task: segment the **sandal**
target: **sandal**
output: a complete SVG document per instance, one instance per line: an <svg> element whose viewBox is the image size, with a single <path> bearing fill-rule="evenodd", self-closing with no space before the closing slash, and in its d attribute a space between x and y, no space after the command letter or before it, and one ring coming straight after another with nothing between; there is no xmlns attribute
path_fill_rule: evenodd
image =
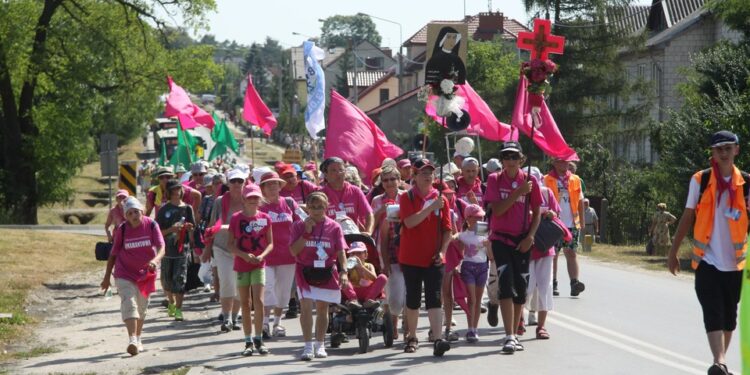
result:
<svg viewBox="0 0 750 375"><path fill-rule="evenodd" d="M536 330L536 339L545 340L550 339L550 335L548 333L545 328L540 326Z"/></svg>
<svg viewBox="0 0 750 375"><path fill-rule="evenodd" d="M412 353L416 352L419 346L417 337L410 337L406 342L406 344L404 348L404 352L407 353Z"/></svg>

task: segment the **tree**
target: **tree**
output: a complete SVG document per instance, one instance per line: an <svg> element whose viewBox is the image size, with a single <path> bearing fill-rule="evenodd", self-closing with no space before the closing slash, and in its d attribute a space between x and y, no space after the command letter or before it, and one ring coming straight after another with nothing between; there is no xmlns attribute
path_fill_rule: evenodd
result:
<svg viewBox="0 0 750 375"><path fill-rule="evenodd" d="M337 15L329 17L325 19L321 28L321 45L327 48L342 47L351 47L351 43L358 43L366 40L378 47L381 43L382 39L376 28L375 24L369 16L361 14L351 16Z"/></svg>
<svg viewBox="0 0 750 375"><path fill-rule="evenodd" d="M205 12L215 7L213 0L184 0L143 2L134 0L118 0L112 3L83 0L44 0L6 3L0 9L0 76L0 135L2 150L0 157L0 205L3 222L35 224L38 205L61 201L71 193L66 184L75 171L95 153L98 136L105 131L115 131L127 140L141 133L141 125L151 120L159 108L157 97L166 90L165 76L171 72L183 86L191 88L211 87L210 81L204 78L205 71L211 69L210 51L192 48L168 50L163 45L170 40L164 21L156 15L155 8L179 10L186 26L201 27Z"/></svg>
<svg viewBox="0 0 750 375"><path fill-rule="evenodd" d="M340 73L336 77L336 91L344 97L348 98L350 94L347 72L352 71L354 67L353 62L353 54L348 49L345 53L340 56L338 61Z"/></svg>

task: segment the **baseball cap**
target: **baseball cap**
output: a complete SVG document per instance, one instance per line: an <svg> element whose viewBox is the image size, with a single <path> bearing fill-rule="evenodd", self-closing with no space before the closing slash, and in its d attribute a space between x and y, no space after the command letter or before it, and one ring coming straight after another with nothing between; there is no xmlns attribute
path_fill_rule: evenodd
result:
<svg viewBox="0 0 750 375"><path fill-rule="evenodd" d="M433 169L434 171L435 167L428 159L418 159L412 164L415 169L417 170L421 170L427 168Z"/></svg>
<svg viewBox="0 0 750 375"><path fill-rule="evenodd" d="M515 141L506 141L508 142L504 142L502 147L500 151L501 153L506 152L514 152L521 153L523 152L520 143L519 143Z"/></svg>
<svg viewBox="0 0 750 375"><path fill-rule="evenodd" d="M123 197L127 197L130 195L128 191L124 189L121 189L117 191L115 197L118 198Z"/></svg>
<svg viewBox="0 0 750 375"><path fill-rule="evenodd" d="M496 158L490 158L483 166L488 172L493 173L498 170L501 169L501 165L500 161Z"/></svg>
<svg viewBox="0 0 750 375"><path fill-rule="evenodd" d="M472 157L467 157L469 158L465 158L462 162L462 168L464 168L472 164L479 166L479 162L476 158Z"/></svg>
<svg viewBox="0 0 750 375"><path fill-rule="evenodd" d="M260 189L257 185L253 184L249 184L245 186L244 185L242 192L244 198L257 197L262 197L262 194Z"/></svg>
<svg viewBox="0 0 750 375"><path fill-rule="evenodd" d="M364 243L359 241L356 241L351 243L349 248L347 251L348 255L349 254L357 252L365 252L367 251L367 247Z"/></svg>
<svg viewBox="0 0 750 375"><path fill-rule="evenodd" d="M141 203L136 197L133 196L129 196L123 203L123 207L125 211L126 212L131 209L137 209L143 211L144 209L143 205Z"/></svg>
<svg viewBox="0 0 750 375"><path fill-rule="evenodd" d="M176 179L171 179L167 181L166 186L167 191L173 190L173 189L182 187L182 184Z"/></svg>
<svg viewBox="0 0 750 375"><path fill-rule="evenodd" d="M397 167L400 168L404 168L411 167L411 161L408 159L402 159L397 162Z"/></svg>
<svg viewBox="0 0 750 375"><path fill-rule="evenodd" d="M260 180L259 185L261 185L267 182L279 182L282 186L286 184L286 181L278 177L280 176L275 172L271 171L264 174L262 176Z"/></svg>
<svg viewBox="0 0 750 375"><path fill-rule="evenodd" d="M468 204L464 209L463 216L466 217L483 217L485 216L485 212L482 208L482 207L476 204Z"/></svg>
<svg viewBox="0 0 750 375"><path fill-rule="evenodd" d="M455 191L444 181L442 182L435 182L433 185L434 188L443 193L448 193L446 194L455 193Z"/></svg>
<svg viewBox="0 0 750 375"><path fill-rule="evenodd" d="M543 176L539 168L535 166L531 166L530 169L530 175L534 177L539 181L540 181L541 183Z"/></svg>
<svg viewBox="0 0 750 375"><path fill-rule="evenodd" d="M227 181L230 181L234 179L240 179L247 180L248 174L246 171L239 169L235 168L227 172Z"/></svg>
<svg viewBox="0 0 750 375"><path fill-rule="evenodd" d="M280 176L282 175L289 174L289 173L296 174L297 173L295 169L292 165L288 164L284 164L275 169Z"/></svg>
<svg viewBox="0 0 750 375"><path fill-rule="evenodd" d="M725 130L721 130L713 134L711 138L711 148L725 145L730 144L739 144L739 139L737 135L729 131Z"/></svg>

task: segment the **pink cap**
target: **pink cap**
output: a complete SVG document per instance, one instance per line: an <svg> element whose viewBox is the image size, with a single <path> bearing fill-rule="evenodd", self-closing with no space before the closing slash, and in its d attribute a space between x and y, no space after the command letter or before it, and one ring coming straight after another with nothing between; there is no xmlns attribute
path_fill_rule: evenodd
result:
<svg viewBox="0 0 750 375"><path fill-rule="evenodd" d="M357 241L351 243L348 250L347 251L348 254L359 252L364 252L368 251L366 246L363 242Z"/></svg>
<svg viewBox="0 0 750 375"><path fill-rule="evenodd" d="M471 204L467 206L466 206L464 210L464 217L483 217L485 216L485 212L482 208L482 207L476 204Z"/></svg>
<svg viewBox="0 0 750 375"><path fill-rule="evenodd" d="M242 193L244 198L257 197L262 197L262 193L258 185L252 184L248 184L243 187L243 189Z"/></svg>
<svg viewBox="0 0 750 375"><path fill-rule="evenodd" d="M122 189L117 191L115 197L118 198L123 197L127 197L130 195L128 191L124 189Z"/></svg>
<svg viewBox="0 0 750 375"><path fill-rule="evenodd" d="M398 168L404 168L411 167L411 163L409 159L401 159L403 160L399 160L397 163Z"/></svg>

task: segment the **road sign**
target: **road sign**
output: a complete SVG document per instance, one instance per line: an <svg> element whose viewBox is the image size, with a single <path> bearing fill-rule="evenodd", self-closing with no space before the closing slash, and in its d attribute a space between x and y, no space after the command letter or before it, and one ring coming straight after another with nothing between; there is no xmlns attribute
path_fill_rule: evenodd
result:
<svg viewBox="0 0 750 375"><path fill-rule="evenodd" d="M137 161L124 161L120 163L119 174L119 180L118 185L120 189L124 189L128 191L131 196L136 196L137 192L136 187L136 169Z"/></svg>
<svg viewBox="0 0 750 375"><path fill-rule="evenodd" d="M118 136L114 134L102 134L100 138L100 163L101 175L104 177L118 176L117 157Z"/></svg>

